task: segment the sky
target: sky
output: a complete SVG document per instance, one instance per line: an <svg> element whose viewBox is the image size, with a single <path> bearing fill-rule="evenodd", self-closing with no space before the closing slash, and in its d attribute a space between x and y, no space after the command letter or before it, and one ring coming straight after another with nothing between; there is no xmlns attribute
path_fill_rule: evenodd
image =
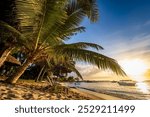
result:
<svg viewBox="0 0 150 117"><path fill-rule="evenodd" d="M97 0L97 3L99 8L100 16L98 22L94 23L91 23L87 18L83 21L82 25L86 27L86 32L79 34L76 36L72 37L72 38L69 42L69 43L78 42L90 42L98 44L102 46L106 50L104 50L99 53L102 53L117 60L120 64L124 61L138 60L142 61L147 65L147 69L150 69L150 65L149 61L150 55L150 0ZM102 79L107 80L109 76L108 73L99 70L94 66L89 65L81 63L77 63L77 67L85 79Z"/></svg>

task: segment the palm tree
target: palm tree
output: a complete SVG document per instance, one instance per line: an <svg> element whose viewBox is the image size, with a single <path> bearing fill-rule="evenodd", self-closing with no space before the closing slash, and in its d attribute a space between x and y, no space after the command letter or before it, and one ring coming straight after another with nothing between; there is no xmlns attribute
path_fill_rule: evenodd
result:
<svg viewBox="0 0 150 117"><path fill-rule="evenodd" d="M87 50L88 47L91 47L97 49L95 50L99 50L103 49L102 47L96 44L82 42L71 44L65 44L64 41L69 38L73 35L79 32L83 32L85 29L85 27L80 26L80 24L85 16L87 16L92 19L90 20L95 22L96 18L91 13L91 9L87 8L87 9L83 6L81 0L78 1L74 0L68 2L68 0L32 0L16 0L17 16L17 18L20 24L20 30L23 36L26 40L22 42L22 45L23 49L28 55L25 62L12 77L7 79L7 82L14 83L18 82L17 81L24 72L28 67L29 65L33 63L33 62L42 58L47 59L51 59L55 57L61 58L60 57L60 56L67 57L69 57L68 56L74 60L83 61L94 64L95 65L102 69L110 69L117 74L121 75L125 75L124 71L121 68L117 62L113 59L92 51ZM93 0L87 0L90 1L95 1Z"/></svg>
<svg viewBox="0 0 150 117"><path fill-rule="evenodd" d="M15 20L16 18L16 13L14 12L15 0L14 1L6 0L7 1L2 1L0 2L2 6L0 6L4 9L1 10L2 18L1 20L4 20L2 21L0 21L0 26L4 28L10 29L8 30L10 31L6 30L8 31L3 31L3 30L1 27L1 32L3 32L8 33L5 35L9 35L11 33L16 34L16 33L20 35L19 32L8 25L6 24L8 23L2 22L5 21L12 25L16 27L17 25L15 24L17 24ZM72 12L71 10L74 10L72 6L74 6L75 7L77 3L82 9L82 12L85 12L81 15L83 15L83 14L88 16L90 20L94 22L97 21L98 17L98 9L96 4L96 0L69 0L69 3L73 5L69 7L68 8L67 14L68 12L68 14ZM0 68L3 65L7 58L14 48L15 43L14 43L6 49L1 56L0 61ZM34 10L35 12L35 10L38 6L40 3L40 2L35 5L34 3L38 2L35 0L31 2L32 3L31 7L35 6L37 7L29 10ZM17 2L19 1L17 0L16 0L17 6L17 8L21 10L19 5L21 4ZM84 28L82 27L78 29L75 30L83 30ZM28 0L26 0L26 6L27 4L30 5L27 3L30 3ZM1 39L4 34L5 33L1 34ZM30 21L30 19L27 19L27 21ZM8 12L8 8L9 10L11 12ZM12 37L11 40L14 40ZM3 39L7 39L5 38L7 37L3 38ZM33 15L32 13L33 17L35 14ZM12 7L13 5L13 9ZM33 20L32 18L31 20ZM13 48L12 46L13 44Z"/></svg>
<svg viewBox="0 0 150 117"><path fill-rule="evenodd" d="M0 47L1 45L0 52L0 68L8 58L9 60L11 56L12 59L12 56L10 55L12 51L17 46L21 46L21 44L24 40L24 38L23 38L21 33L11 26L6 23L7 22L0 21L0 32L1 30L0 35L0 40L1 38L0 43Z"/></svg>
<svg viewBox="0 0 150 117"><path fill-rule="evenodd" d="M9 57L13 58L12 57L11 55L10 57L10 54L14 48L13 46L15 41L16 35L14 36L15 33L14 32L9 30L9 32L6 28L6 23L3 22L6 22L10 24L10 25L15 27L16 29L17 27L17 25L15 21L15 14L14 10L15 12L14 5L14 0L3 0L5 1L0 1L0 9L1 7L0 14L1 14L0 19L0 44L4 44L5 46L2 47L2 45L0 49L1 49L0 52L1 55L0 60L0 67L2 66L7 59L7 58L11 59Z"/></svg>

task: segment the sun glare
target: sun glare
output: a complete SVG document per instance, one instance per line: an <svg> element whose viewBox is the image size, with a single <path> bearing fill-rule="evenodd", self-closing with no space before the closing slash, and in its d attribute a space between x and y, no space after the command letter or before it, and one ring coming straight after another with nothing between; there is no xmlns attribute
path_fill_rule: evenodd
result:
<svg viewBox="0 0 150 117"><path fill-rule="evenodd" d="M150 87L145 83L141 82L137 83L136 84L137 88L142 92L148 94L150 93L149 91Z"/></svg>
<svg viewBox="0 0 150 117"><path fill-rule="evenodd" d="M143 60L139 59L134 59L132 60L122 60L120 63L120 64L126 73L131 76L140 76L144 75L144 74L148 68L146 64Z"/></svg>

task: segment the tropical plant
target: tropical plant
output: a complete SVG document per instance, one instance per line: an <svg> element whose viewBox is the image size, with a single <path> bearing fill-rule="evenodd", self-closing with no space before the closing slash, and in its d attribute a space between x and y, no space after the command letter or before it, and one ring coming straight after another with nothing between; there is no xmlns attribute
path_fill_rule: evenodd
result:
<svg viewBox="0 0 150 117"><path fill-rule="evenodd" d="M24 72L28 67L29 65L38 60L46 59L50 60L54 58L57 58L57 60L62 59L66 57L70 57L71 59L79 61L83 61L94 64L95 65L102 69L107 70L105 69L110 69L114 72L119 75L125 75L124 71L123 71L119 65L114 59L110 58L98 53L86 49L89 47L99 50L103 49L102 47L96 44L82 42L71 44L65 44L64 41L69 38L73 35L79 32L83 32L85 29L85 27L80 26L80 24L86 15L87 16L92 20L90 21L96 21L97 17L95 17L93 13L96 9L90 9L91 7L87 7L83 6L84 3L80 0L66 0L16 0L17 18L19 22L21 34L25 37L25 41L23 41L21 45L22 45L23 49L27 54L28 55L25 62L24 63L13 76L7 79L8 82L12 83L16 83L17 81ZM95 0L87 0L85 1L89 1L89 5L91 3L95 6Z"/></svg>
<svg viewBox="0 0 150 117"><path fill-rule="evenodd" d="M22 41L23 43L23 38L21 33L11 26L6 23L7 22L0 21L0 40L1 38L0 43L0 47L1 45L0 52L0 67L1 67L10 55L10 54L14 48L17 48L17 46L21 46ZM20 42L21 40L21 44Z"/></svg>
<svg viewBox="0 0 150 117"><path fill-rule="evenodd" d="M13 46L17 37L14 33L15 32L10 31L9 29L9 32L6 28L6 24L5 22L9 23L12 26L16 28L17 28L17 23L16 25L15 19L14 0L3 0L3 1L1 0L0 3L0 9L1 7L0 14L1 14L0 17L0 46L1 44L0 49L0 67L1 67L9 56L13 49Z"/></svg>
<svg viewBox="0 0 150 117"><path fill-rule="evenodd" d="M84 12L88 17L91 21L92 22L96 22L98 20L99 16L99 12L96 0L69 0L73 2L78 2L78 5L82 8Z"/></svg>

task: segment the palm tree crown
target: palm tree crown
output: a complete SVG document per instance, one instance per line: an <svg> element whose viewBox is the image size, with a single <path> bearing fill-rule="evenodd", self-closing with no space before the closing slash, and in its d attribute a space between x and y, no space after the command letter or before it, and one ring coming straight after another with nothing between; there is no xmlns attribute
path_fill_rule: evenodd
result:
<svg viewBox="0 0 150 117"><path fill-rule="evenodd" d="M42 58L46 59L50 59L57 58L58 60L62 57L69 57L74 60L80 61L84 61L95 65L99 68L105 70L110 69L118 75L125 75L124 71L123 71L119 65L114 59L110 58L98 53L88 50L88 46L89 47L93 48L99 51L104 48L96 44L82 42L70 44L65 44L65 40L69 39L73 35L79 32L85 31L85 27L81 26L80 25L86 15L91 21L95 22L98 18L98 11L97 6L95 0L16 0L16 9L17 19L19 23L19 28L21 33L14 31L15 32L23 37L24 41L22 41L23 49L28 55L26 63L20 69L17 74L15 74L11 79L11 83L15 83L29 65L30 64L37 60L39 60Z"/></svg>

